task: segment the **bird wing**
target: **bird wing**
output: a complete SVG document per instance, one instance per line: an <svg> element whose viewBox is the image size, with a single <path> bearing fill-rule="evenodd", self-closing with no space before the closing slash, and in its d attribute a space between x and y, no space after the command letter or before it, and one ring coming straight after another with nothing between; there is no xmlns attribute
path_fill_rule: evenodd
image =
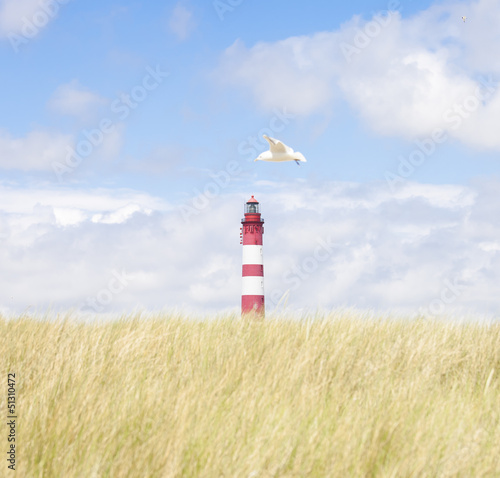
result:
<svg viewBox="0 0 500 478"><path fill-rule="evenodd" d="M282 142L276 139L266 136L268 135L263 135L263 136L269 143L270 147L270 151L273 153L294 153L293 149L289 147Z"/></svg>

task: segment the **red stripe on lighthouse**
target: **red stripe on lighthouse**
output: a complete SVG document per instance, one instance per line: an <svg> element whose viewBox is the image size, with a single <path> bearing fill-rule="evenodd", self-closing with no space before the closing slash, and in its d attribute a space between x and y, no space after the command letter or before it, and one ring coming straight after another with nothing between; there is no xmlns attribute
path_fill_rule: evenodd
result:
<svg viewBox="0 0 500 478"><path fill-rule="evenodd" d="M253 264L243 264L242 269L242 275L243 277L248 276L263 276L263 265Z"/></svg>
<svg viewBox="0 0 500 478"><path fill-rule="evenodd" d="M245 222L249 223L245 226L243 226L243 245L263 245L263 226L260 222L260 214L245 214Z"/></svg>
<svg viewBox="0 0 500 478"><path fill-rule="evenodd" d="M264 316L265 311L264 296L262 295L242 295L242 314L249 314L253 313Z"/></svg>

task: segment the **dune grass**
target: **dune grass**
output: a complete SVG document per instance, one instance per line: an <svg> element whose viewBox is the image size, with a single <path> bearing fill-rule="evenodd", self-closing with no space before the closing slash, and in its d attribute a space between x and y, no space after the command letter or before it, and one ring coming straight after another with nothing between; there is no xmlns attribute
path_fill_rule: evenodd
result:
<svg viewBox="0 0 500 478"><path fill-rule="evenodd" d="M83 323L73 320L0 319L0 370L5 383L8 371L17 373L18 451L16 477L242 477L301 476L324 477L500 477L500 325L368 318L352 312L339 312L298 321L280 317L250 322L231 316L202 321L180 316L128 317L105 323ZM8 476L7 462L2 460L0 476ZM6 450L6 437L0 441Z"/></svg>

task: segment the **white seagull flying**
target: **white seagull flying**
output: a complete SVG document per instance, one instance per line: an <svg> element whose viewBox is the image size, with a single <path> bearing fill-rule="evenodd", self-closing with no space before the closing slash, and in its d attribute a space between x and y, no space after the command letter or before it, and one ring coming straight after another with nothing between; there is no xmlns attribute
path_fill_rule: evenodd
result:
<svg viewBox="0 0 500 478"><path fill-rule="evenodd" d="M258 161L258 160L274 162L290 161L294 160L299 166L301 162L305 162L307 161L303 155L299 152L295 152L292 148L286 145L282 142L276 139L268 137L267 135L262 135L269 143L270 149L260 154L254 161Z"/></svg>
<svg viewBox="0 0 500 478"><path fill-rule="evenodd" d="M465 22L467 17L466 16L462 16L463 23L464 22Z"/></svg>

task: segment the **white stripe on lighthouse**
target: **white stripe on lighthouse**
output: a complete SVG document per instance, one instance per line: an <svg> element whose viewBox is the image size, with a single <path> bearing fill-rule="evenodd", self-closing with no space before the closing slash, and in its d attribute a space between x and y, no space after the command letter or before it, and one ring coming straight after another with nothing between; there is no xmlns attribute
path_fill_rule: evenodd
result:
<svg viewBox="0 0 500 478"><path fill-rule="evenodd" d="M262 265L263 263L263 251L262 253L263 246L259 245L244 245L243 248L243 262L242 260L243 265L249 264L253 264Z"/></svg>
<svg viewBox="0 0 500 478"><path fill-rule="evenodd" d="M264 295L264 282L263 277L255 276L247 276L242 278L242 295Z"/></svg>

